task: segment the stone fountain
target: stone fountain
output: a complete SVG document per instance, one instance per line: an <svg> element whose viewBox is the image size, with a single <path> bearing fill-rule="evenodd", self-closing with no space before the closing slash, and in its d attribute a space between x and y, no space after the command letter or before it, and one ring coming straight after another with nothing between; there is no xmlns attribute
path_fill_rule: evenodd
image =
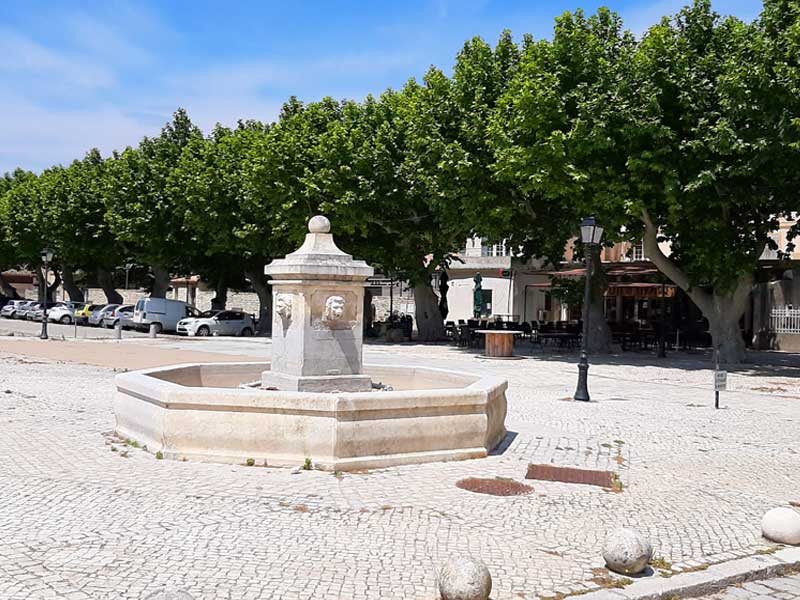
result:
<svg viewBox="0 0 800 600"><path fill-rule="evenodd" d="M297 466L309 458L318 469L353 470L402 464L484 457L505 438L506 381L499 378L418 366L362 364L362 334L364 287L374 270L364 262L355 260L336 246L326 217L312 217L306 239L298 250L268 265L264 271L272 277L274 312L271 362L189 364L161 367L117 375L114 405L117 433L169 458L275 466Z"/></svg>

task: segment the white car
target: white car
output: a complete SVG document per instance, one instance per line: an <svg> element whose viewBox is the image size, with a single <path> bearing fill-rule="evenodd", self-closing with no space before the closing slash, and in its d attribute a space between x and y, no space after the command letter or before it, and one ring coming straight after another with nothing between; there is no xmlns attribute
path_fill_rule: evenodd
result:
<svg viewBox="0 0 800 600"><path fill-rule="evenodd" d="M88 318L88 325L93 326L101 326L103 323L105 317L109 314L113 313L113 311L121 305L118 304L109 304L98 310L93 311L91 315Z"/></svg>
<svg viewBox="0 0 800 600"><path fill-rule="evenodd" d="M223 311L206 311L198 317L187 318L177 322L176 333L202 337L214 335L252 336L255 330L255 325L251 316L240 310L227 310Z"/></svg>
<svg viewBox="0 0 800 600"><path fill-rule="evenodd" d="M103 318L102 326L106 328L115 328L118 322L120 322L124 330L133 326L133 317L134 305L130 304L119 305L119 306L111 312L106 312Z"/></svg>
<svg viewBox="0 0 800 600"><path fill-rule="evenodd" d="M87 304L84 302L73 302L71 301L51 307L48 311L48 321L53 322L58 322L62 324L71 324L74 322L75 312Z"/></svg>
<svg viewBox="0 0 800 600"><path fill-rule="evenodd" d="M24 306L28 303L28 301L22 300L11 300L0 309L0 316L12 319L16 317L16 313Z"/></svg>
<svg viewBox="0 0 800 600"><path fill-rule="evenodd" d="M66 303L62 302L51 302L47 303L41 303L32 315L31 320L41 322L44 317L45 308L48 313L48 321L50 312L56 308L58 308L66 306Z"/></svg>

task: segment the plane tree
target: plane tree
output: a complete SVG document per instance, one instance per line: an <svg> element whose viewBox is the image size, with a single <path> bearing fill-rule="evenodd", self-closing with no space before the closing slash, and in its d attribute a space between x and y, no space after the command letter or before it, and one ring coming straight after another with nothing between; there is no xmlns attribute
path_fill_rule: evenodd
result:
<svg viewBox="0 0 800 600"><path fill-rule="evenodd" d="M194 270L210 280L219 282L218 297L227 285L232 285L246 277L259 297L260 307L259 333L267 332L271 325L271 294L263 271L264 265L277 255L288 251L286 241L280 243L272 228L281 219L281 210L274 210L267 214L267 199L260 195L252 197L251 173L253 160L259 160L268 145L263 145L271 127L256 121L246 121L231 129L218 125L207 139L195 138L185 147L181 157L169 180L170 192L182 217L191 246L202 250L192 262Z"/></svg>
<svg viewBox="0 0 800 600"><path fill-rule="evenodd" d="M15 288L4 279L1 273L5 270L20 267L24 261L15 242L15 232L12 228L12 217L11 213L16 207L17 196L12 196L12 190L37 176L32 173L19 168L12 173L5 173L0 180L0 293L11 298L18 299L19 295Z"/></svg>
<svg viewBox="0 0 800 600"><path fill-rule="evenodd" d="M129 256L134 256L143 264L150 265L154 278L151 293L152 297L165 297L169 285L171 272L187 270L198 249L192 246L185 230L182 213L176 209L174 197L170 195L168 183L171 172L179 162L184 148L195 139L202 139L202 134L183 109L179 109L157 137L145 137L136 149L129 147L120 153L116 153L107 161L104 196L107 220L111 231L124 247Z"/></svg>
<svg viewBox="0 0 800 600"><path fill-rule="evenodd" d="M621 18L605 8L588 17L582 12L566 13L557 19L552 40L527 41L514 75L492 114L487 139L493 150L495 161L491 167L497 180L507 184L503 194L489 200L494 206L495 219L489 223L500 232L506 231L507 244L523 255L542 258L557 266L562 261L569 241L579 236L579 226L584 217L594 214L605 227L607 243L620 240L622 227L628 220L624 205L629 197L629 187L626 183L626 146L621 140L626 117L622 108L631 60L636 46L635 38L623 30ZM602 309L607 282L599 260L600 247L594 247L595 268L591 274L590 333L586 343L593 352L608 350L611 335ZM575 249L579 257L583 251L579 244Z"/></svg>
<svg viewBox="0 0 800 600"><path fill-rule="evenodd" d="M800 150L798 146L798 8L796 2L766 2L763 18L748 24L732 17L722 18L712 11L708 0L696 0L693 4L648 30L634 60L634 87L639 92L628 114L630 147L629 172L634 189L627 211L640 222L646 256L693 300L708 321L713 342L724 362L738 363L744 359L745 345L739 324L748 303L759 259L766 248L777 248L769 235L798 208L797 191ZM661 242L669 246L669 253L662 250Z"/></svg>

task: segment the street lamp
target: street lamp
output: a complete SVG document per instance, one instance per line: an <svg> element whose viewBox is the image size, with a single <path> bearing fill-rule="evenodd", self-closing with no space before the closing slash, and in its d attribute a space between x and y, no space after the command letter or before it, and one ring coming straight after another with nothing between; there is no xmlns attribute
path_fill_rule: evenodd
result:
<svg viewBox="0 0 800 600"><path fill-rule="evenodd" d="M43 281L39 283L42 287L44 303L43 302L42 328L40 338L44 340L48 339L47 325L48 317L48 296L47 292L48 288L48 279L49 263L53 260L54 253L52 249L46 248L41 251L40 256L44 266L43 273Z"/></svg>
<svg viewBox="0 0 800 600"><path fill-rule="evenodd" d="M589 333L589 306L591 298L591 278L593 271L593 248L602 242L603 227L598 224L594 215L583 220L581 227L581 237L586 263L585 286L583 309L583 327L581 357L578 367L579 373L578 385L573 400L589 402L590 398L587 385L588 369L587 344Z"/></svg>

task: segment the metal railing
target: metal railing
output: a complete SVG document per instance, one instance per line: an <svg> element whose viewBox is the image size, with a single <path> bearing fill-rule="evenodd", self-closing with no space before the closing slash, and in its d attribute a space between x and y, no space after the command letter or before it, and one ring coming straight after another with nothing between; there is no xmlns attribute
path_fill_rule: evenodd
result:
<svg viewBox="0 0 800 600"><path fill-rule="evenodd" d="M800 334L800 308L793 308L784 306L772 308L770 322L771 330L776 333L795 333Z"/></svg>

